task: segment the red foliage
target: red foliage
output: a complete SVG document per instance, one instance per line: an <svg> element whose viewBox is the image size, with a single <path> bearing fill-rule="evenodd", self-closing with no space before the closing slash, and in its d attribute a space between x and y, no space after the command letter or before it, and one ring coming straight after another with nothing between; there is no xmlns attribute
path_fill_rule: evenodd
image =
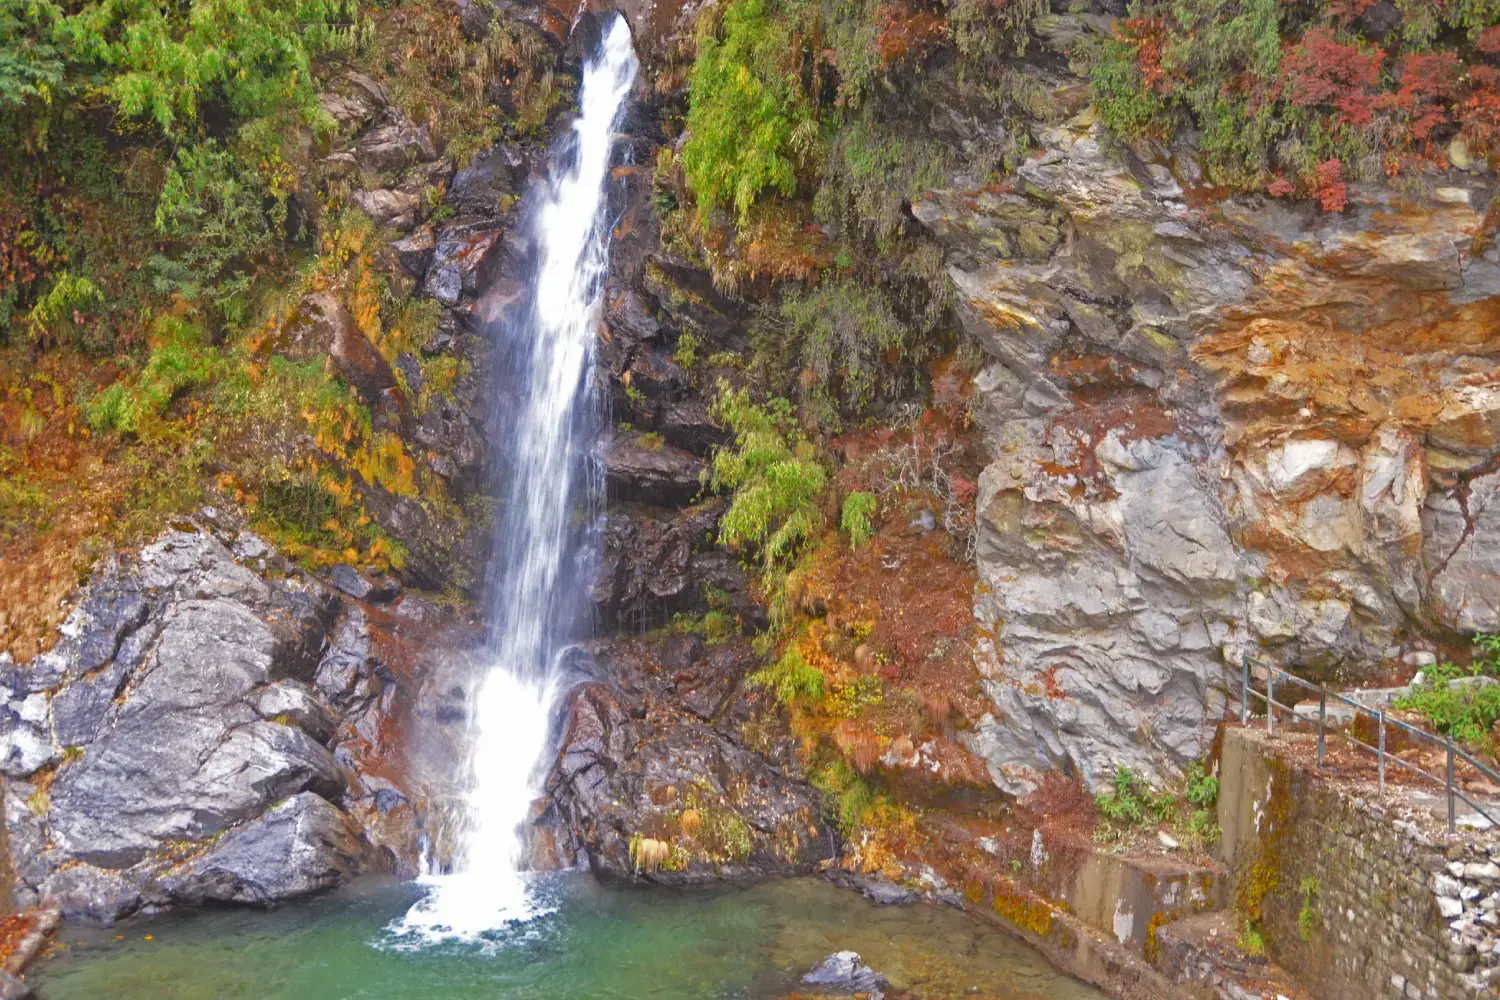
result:
<svg viewBox="0 0 1500 1000"><path fill-rule="evenodd" d="M1342 178L1342 163L1336 159L1331 159L1322 163L1316 168L1314 193L1325 212L1342 212L1347 205L1347 187Z"/></svg>
<svg viewBox="0 0 1500 1000"><path fill-rule="evenodd" d="M1293 183L1284 177L1277 177L1267 188L1267 192L1270 196L1278 198L1286 197L1292 195L1296 189Z"/></svg>
<svg viewBox="0 0 1500 1000"><path fill-rule="evenodd" d="M1331 19L1346 22L1356 20L1376 4L1378 0L1329 0L1324 10Z"/></svg>
<svg viewBox="0 0 1500 1000"><path fill-rule="evenodd" d="M1494 25L1484 30L1478 37L1475 44L1479 50L1488 54L1495 54L1500 53L1500 25Z"/></svg>
<svg viewBox="0 0 1500 1000"><path fill-rule="evenodd" d="M1451 50L1410 54L1402 60L1400 82L1397 90L1382 97L1380 106L1402 112L1408 119L1407 131L1413 141L1427 141L1434 131L1450 121L1449 107L1453 89L1461 71L1457 56Z"/></svg>
<svg viewBox="0 0 1500 1000"><path fill-rule="evenodd" d="M1308 31L1300 41L1283 50L1282 78L1273 85L1273 93L1295 105L1308 107L1326 105L1336 108L1345 124L1366 125L1372 121L1378 98L1379 70L1385 53L1377 48L1367 50L1338 42L1330 28L1318 27Z"/></svg>
<svg viewBox="0 0 1500 1000"><path fill-rule="evenodd" d="M913 11L903 3L886 3L877 10L875 17L879 33L874 44L883 64L888 65L899 62L910 56L920 56L945 35L947 28L946 20L924 10Z"/></svg>
<svg viewBox="0 0 1500 1000"><path fill-rule="evenodd" d="M1487 65L1471 66L1468 76L1469 91L1459 106L1460 134L1473 153L1485 155L1500 147L1500 70Z"/></svg>
<svg viewBox="0 0 1500 1000"><path fill-rule="evenodd" d="M1170 91L1170 83L1162 66L1162 59L1165 51L1167 32L1165 19L1161 17L1147 17L1127 19L1116 24L1116 39L1136 48L1139 68L1146 88L1166 93Z"/></svg>

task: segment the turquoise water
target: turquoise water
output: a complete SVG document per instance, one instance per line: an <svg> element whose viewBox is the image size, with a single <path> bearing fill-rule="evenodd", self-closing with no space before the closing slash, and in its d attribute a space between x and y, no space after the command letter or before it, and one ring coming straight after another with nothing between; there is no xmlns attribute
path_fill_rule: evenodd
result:
<svg viewBox="0 0 1500 1000"><path fill-rule="evenodd" d="M954 912L925 906L883 909L817 879L786 880L749 889L691 893L603 887L587 876L557 876L546 885L557 911L497 938L488 945L405 949L383 929L407 909L422 891L411 883L365 882L309 903L270 911L220 910L133 920L109 930L66 930L56 954L33 969L29 978L45 1000L359 1000L638 1000L775 999L795 990L798 977L827 953L850 948L919 1000L978 997L994 1000L1098 1000L1102 995L1057 973L1041 957L997 931Z"/></svg>

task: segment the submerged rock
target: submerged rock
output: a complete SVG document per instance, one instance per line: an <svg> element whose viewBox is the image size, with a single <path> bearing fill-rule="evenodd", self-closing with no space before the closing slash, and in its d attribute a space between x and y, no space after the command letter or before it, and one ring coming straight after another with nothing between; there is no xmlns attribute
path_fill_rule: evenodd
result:
<svg viewBox="0 0 1500 1000"><path fill-rule="evenodd" d="M816 964L800 981L805 985L823 987L850 993L871 993L878 997L891 986L884 976L864 964L859 953L852 951L841 951L828 956Z"/></svg>

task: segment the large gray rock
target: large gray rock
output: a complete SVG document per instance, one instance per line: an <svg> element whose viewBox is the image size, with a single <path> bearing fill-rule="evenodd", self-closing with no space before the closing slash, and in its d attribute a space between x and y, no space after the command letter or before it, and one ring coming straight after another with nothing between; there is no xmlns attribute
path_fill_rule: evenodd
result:
<svg viewBox="0 0 1500 1000"><path fill-rule="evenodd" d="M402 114L393 114L385 123L371 129L361 136L355 155L361 169L377 174L398 171L417 164L437 160L437 152L425 127L415 125Z"/></svg>
<svg viewBox="0 0 1500 1000"><path fill-rule="evenodd" d="M160 888L177 901L191 903L218 902L263 905L295 899L332 888L358 870L364 850L358 825L346 814L316 794L304 792L281 803L218 840L204 855L188 862L160 879Z"/></svg>
<svg viewBox="0 0 1500 1000"><path fill-rule="evenodd" d="M38 760L56 766L45 787L19 780L5 782L5 824L18 879L17 900L55 902L67 915L107 923L143 905L211 899L197 882L182 881L184 896L157 877L195 844L214 843L211 853L242 842L241 833L279 803L299 802L294 812L264 827L293 834L258 833L256 843L282 843L280 876L270 851L256 876L268 899L310 891L353 870L362 855L357 824L336 836L326 817L352 823L330 802L342 800L349 780L326 745L341 722L313 686L314 679L335 671L324 656L339 602L325 586L295 573L270 581L239 561L281 567L278 555L252 534L223 540L205 531L171 532L133 558L107 567L64 625L58 646L26 667L8 666L0 702L0 731L14 750L1 762L16 780L35 771ZM21 694L42 678L55 687ZM352 699L345 706L369 709L369 700ZM254 902L260 889L248 888L242 898Z"/></svg>
<svg viewBox="0 0 1500 1000"><path fill-rule="evenodd" d="M612 499L622 502L636 502L665 507L685 506L704 491L703 475L705 468L703 461L689 453L665 443L661 437L622 431L613 435L605 448L604 459L607 486Z"/></svg>

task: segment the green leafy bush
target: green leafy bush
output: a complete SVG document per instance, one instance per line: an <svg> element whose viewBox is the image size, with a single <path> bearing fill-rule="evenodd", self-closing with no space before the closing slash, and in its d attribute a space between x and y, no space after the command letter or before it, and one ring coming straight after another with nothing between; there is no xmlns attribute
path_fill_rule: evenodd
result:
<svg viewBox="0 0 1500 1000"><path fill-rule="evenodd" d="M781 577L809 538L824 525L818 500L829 478L812 445L798 431L788 401L773 397L763 405L753 402L747 390L722 387L713 407L714 416L734 432L734 444L719 449L712 458L711 488L730 491L733 499L718 528L720 542L733 548L755 550L768 584Z"/></svg>
<svg viewBox="0 0 1500 1000"><path fill-rule="evenodd" d="M794 642L777 661L750 675L748 682L751 686L772 692L781 703L788 704L799 698L820 699L825 691L825 678L821 671L807 663Z"/></svg>
<svg viewBox="0 0 1500 1000"><path fill-rule="evenodd" d="M814 784L829 797L833 818L846 837L852 837L857 833L866 814L875 803L875 793L866 780L843 759L839 758L826 766L815 770L811 776Z"/></svg>
<svg viewBox="0 0 1500 1000"><path fill-rule="evenodd" d="M1220 782L1217 776L1209 773L1202 763L1195 761L1187 767L1184 797L1190 804L1199 808L1208 808L1216 805Z"/></svg>
<svg viewBox="0 0 1500 1000"><path fill-rule="evenodd" d="M756 366L774 384L783 384L797 371L802 394L814 407L821 423L836 429L840 411L858 412L868 406L881 387L888 394L902 384L891 359L910 360L916 352L916 340L911 329L896 316L886 295L879 288L850 279L834 279L810 289L789 291L775 314L764 317L755 330Z"/></svg>
<svg viewBox="0 0 1500 1000"><path fill-rule="evenodd" d="M1451 682L1468 678L1500 676L1500 636L1480 634L1474 640L1477 655L1470 666L1464 667L1451 663L1441 663L1425 669L1422 684L1412 686L1409 694L1393 701L1392 707L1420 713L1429 719L1438 732L1466 745L1489 748L1493 746L1492 730L1500 715L1500 684L1459 684L1455 686Z"/></svg>
<svg viewBox="0 0 1500 1000"><path fill-rule="evenodd" d="M742 221L757 198L768 191L790 197L797 187L797 160L809 154L819 132L815 114L802 93L799 71L808 34L795 30L803 8L793 0L740 0L727 6L718 25L712 15L701 19L698 55L692 73L688 125L691 135L681 155L687 180L697 199L700 217L722 207L732 207Z"/></svg>
<svg viewBox="0 0 1500 1000"><path fill-rule="evenodd" d="M841 520L841 528L849 534L852 547L859 548L868 544L874 533L873 519L878 507L878 500L873 494L863 491L854 491L847 496L843 505Z"/></svg>
<svg viewBox="0 0 1500 1000"><path fill-rule="evenodd" d="M1092 73L1096 104L1105 123L1119 135L1167 137L1189 122L1200 130L1203 161L1212 183L1242 188L1262 188L1276 197L1300 192L1317 198L1326 211L1341 211L1347 203L1347 180L1381 176L1413 177L1447 165L1447 142L1461 136L1472 153L1492 151L1500 138L1500 5L1490 0L1406 0L1398 4L1401 31L1368 37L1358 16L1367 4L1286 3L1278 0L1135 0L1112 40L1096 48Z"/></svg>
<svg viewBox="0 0 1500 1000"><path fill-rule="evenodd" d="M99 288L86 276L64 272L56 277L47 292L40 297L31 310L27 318L33 341L43 343L69 339L80 340L86 315L103 305L104 297Z"/></svg>
<svg viewBox="0 0 1500 1000"><path fill-rule="evenodd" d="M206 344L199 328L177 317L164 315L156 325L157 343L142 369L131 379L114 383L95 396L86 406L86 416L93 430L139 433L148 422L160 417L176 396L187 389L210 382L221 372L223 365L220 352Z"/></svg>
<svg viewBox="0 0 1500 1000"><path fill-rule="evenodd" d="M254 263L273 248L286 218L286 198L267 190L256 172L244 169L235 154L212 140L180 149L169 168L156 213L156 227L179 245L174 256L158 255L152 258L156 288L163 293L177 293L190 300L209 299L227 323L242 321Z"/></svg>
<svg viewBox="0 0 1500 1000"><path fill-rule="evenodd" d="M1124 829L1152 826L1167 820L1176 812L1178 801L1170 792L1156 792L1142 779L1137 776L1127 767L1122 766L1117 768L1111 789L1107 792L1096 795L1096 804L1104 821L1115 828Z"/></svg>

